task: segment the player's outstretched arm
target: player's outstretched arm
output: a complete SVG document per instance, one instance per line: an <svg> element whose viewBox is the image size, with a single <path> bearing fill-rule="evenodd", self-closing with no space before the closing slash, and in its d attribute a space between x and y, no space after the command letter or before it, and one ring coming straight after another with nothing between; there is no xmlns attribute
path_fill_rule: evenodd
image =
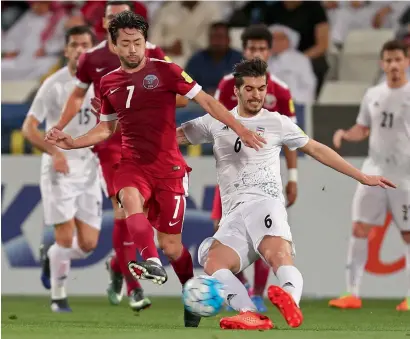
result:
<svg viewBox="0 0 410 339"><path fill-rule="evenodd" d="M73 149L86 148L97 144L109 138L114 132L117 124L117 120L110 121L100 121L98 125L82 136L74 139L69 135L55 128L51 129L49 133L47 134L45 139L46 141L63 149Z"/></svg>
<svg viewBox="0 0 410 339"><path fill-rule="evenodd" d="M22 133L25 138L34 146L44 153L49 153L47 154L52 155L59 150L54 146L44 141L44 137L40 131L39 131L38 127L40 123L33 115L28 115L25 120L22 127Z"/></svg>
<svg viewBox="0 0 410 339"><path fill-rule="evenodd" d="M223 123L229 127L239 136L242 141L246 146L251 147L257 150L262 147L265 142L266 145L266 140L255 132L250 130L245 127L237 120L234 117L221 103L211 96L207 94L201 90L193 99L207 112L214 118L218 120Z"/></svg>
<svg viewBox="0 0 410 339"><path fill-rule="evenodd" d="M346 130L340 129L336 131L333 137L333 143L336 149L340 148L343 140L345 140L351 142L359 142L365 139L369 136L370 130L368 127L358 124L356 124L348 130Z"/></svg>
<svg viewBox="0 0 410 339"><path fill-rule="evenodd" d="M355 179L364 185L373 186L380 186L384 188L391 187L395 188L396 186L391 182L384 177L378 176L366 175L346 161L338 154L330 148L314 140L310 139L305 146L301 147L300 150L309 155L325 165L329 166L337 171L342 173Z"/></svg>

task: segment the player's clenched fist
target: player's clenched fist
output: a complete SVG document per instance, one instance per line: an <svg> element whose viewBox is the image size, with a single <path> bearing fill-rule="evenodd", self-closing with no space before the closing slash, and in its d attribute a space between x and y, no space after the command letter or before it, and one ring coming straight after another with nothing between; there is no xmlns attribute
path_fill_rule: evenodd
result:
<svg viewBox="0 0 410 339"><path fill-rule="evenodd" d="M241 140L247 147L251 147L258 151L259 149L263 147L263 144L266 144L266 140L258 134L255 132L248 129L244 129L244 130L239 136Z"/></svg>
<svg viewBox="0 0 410 339"><path fill-rule="evenodd" d="M74 147L74 141L72 137L66 133L63 132L55 128L53 128L46 134L45 141L46 141L60 148L65 149L73 149Z"/></svg>
<svg viewBox="0 0 410 339"><path fill-rule="evenodd" d="M364 185L371 186L379 186L383 188L387 188L389 187L394 188L398 187L396 185L387 179L381 176L373 175L365 175L361 181L360 179L360 183Z"/></svg>

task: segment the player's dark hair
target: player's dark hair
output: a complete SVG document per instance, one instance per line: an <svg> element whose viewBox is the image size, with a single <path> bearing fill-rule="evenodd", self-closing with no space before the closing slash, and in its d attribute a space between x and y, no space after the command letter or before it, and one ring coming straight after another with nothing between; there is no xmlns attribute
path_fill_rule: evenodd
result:
<svg viewBox="0 0 410 339"><path fill-rule="evenodd" d="M94 45L96 41L96 37L93 31L89 26L84 25L80 25L78 26L74 26L68 29L65 33L65 44L67 45L69 42L71 36L78 35L89 34L91 37L93 45Z"/></svg>
<svg viewBox="0 0 410 339"><path fill-rule="evenodd" d="M403 52L405 56L408 56L407 49L407 47L405 43L399 40L390 40L383 44L380 54L380 58L383 59L384 53L386 51L394 51L398 50Z"/></svg>
<svg viewBox="0 0 410 339"><path fill-rule="evenodd" d="M272 35L267 26L263 24L256 24L248 27L244 30L241 36L242 44L243 49L245 49L249 40L263 40L267 42L269 49L272 47Z"/></svg>
<svg viewBox="0 0 410 339"><path fill-rule="evenodd" d="M140 15L136 14L131 11L125 11L116 15L110 22L108 30L112 41L115 46L116 44L120 29L136 29L141 32L146 41L147 38L149 26L145 19Z"/></svg>
<svg viewBox="0 0 410 339"><path fill-rule="evenodd" d="M104 14L105 17L107 10L108 6L115 6L126 5L128 6L130 11L134 11L135 7L135 3L132 1L117 1L113 0L115 1L107 1L105 5Z"/></svg>
<svg viewBox="0 0 410 339"><path fill-rule="evenodd" d="M229 25L227 23L218 21L219 22L213 22L210 26L209 31L213 30L214 29L222 28L227 29L225 30L229 32Z"/></svg>
<svg viewBox="0 0 410 339"><path fill-rule="evenodd" d="M234 73L233 73L235 81L235 85L238 89L242 86L244 82L243 77L259 77L266 76L266 83L268 79L267 74L267 67L268 67L267 63L259 58L256 58L251 60L244 60L234 66Z"/></svg>

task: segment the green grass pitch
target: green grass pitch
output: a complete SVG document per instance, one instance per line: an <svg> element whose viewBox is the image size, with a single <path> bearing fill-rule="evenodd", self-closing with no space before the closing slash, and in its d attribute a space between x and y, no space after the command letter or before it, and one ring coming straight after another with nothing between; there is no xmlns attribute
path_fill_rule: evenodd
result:
<svg viewBox="0 0 410 339"><path fill-rule="evenodd" d="M394 310L398 300L365 300L363 309L344 311L327 308L327 301L314 300L305 300L302 304L305 320L299 329L290 329L276 309L270 306L268 314L277 328L270 331L224 331L219 329L219 319L229 313L222 313L215 317L203 319L198 329L187 329L183 328L182 305L179 298L152 298L153 304L151 308L140 313L133 313L128 307L125 299L121 306L110 306L105 298L77 297L70 298L70 304L73 309L72 314L53 314L49 309L49 300L45 297L2 297L2 339L9 339L108 339L213 339L237 338L312 339L379 339L410 338L410 312L398 312Z"/></svg>

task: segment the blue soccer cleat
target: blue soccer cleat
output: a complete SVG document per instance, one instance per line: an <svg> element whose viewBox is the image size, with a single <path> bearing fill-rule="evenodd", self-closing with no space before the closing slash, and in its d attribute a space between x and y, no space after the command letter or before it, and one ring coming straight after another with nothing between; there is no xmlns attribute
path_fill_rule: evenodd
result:
<svg viewBox="0 0 410 339"><path fill-rule="evenodd" d="M49 290L51 289L50 274L50 266L49 259L47 254L48 248L46 248L44 244L42 244L39 249L40 253L41 274L41 280L42 284L45 289Z"/></svg>
<svg viewBox="0 0 410 339"><path fill-rule="evenodd" d="M251 299L257 308L258 312L262 313L267 312L267 307L265 306L263 297L258 295L253 295L251 298Z"/></svg>
<svg viewBox="0 0 410 339"><path fill-rule="evenodd" d="M66 297L63 299L56 299L51 301L51 308L52 312L59 313L67 313L72 312L72 310L69 305Z"/></svg>

